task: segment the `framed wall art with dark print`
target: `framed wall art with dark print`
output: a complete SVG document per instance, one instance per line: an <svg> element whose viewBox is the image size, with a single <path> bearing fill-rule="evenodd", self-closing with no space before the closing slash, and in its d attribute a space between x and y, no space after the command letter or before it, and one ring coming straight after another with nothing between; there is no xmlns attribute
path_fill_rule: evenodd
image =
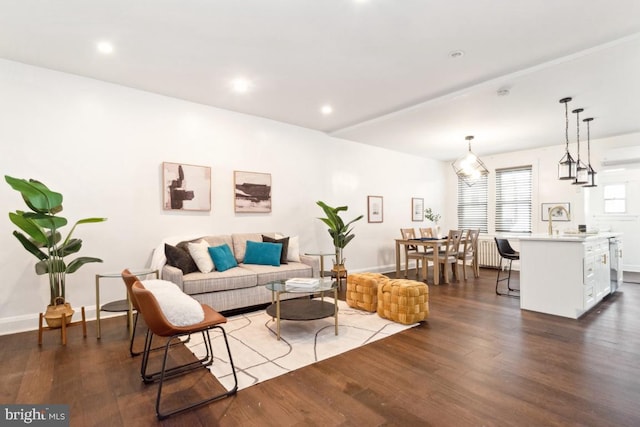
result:
<svg viewBox="0 0 640 427"><path fill-rule="evenodd" d="M168 210L203 211L211 211L211 168L206 166L200 166L178 163L163 162L162 166L163 192L163 209Z"/></svg>
<svg viewBox="0 0 640 427"><path fill-rule="evenodd" d="M234 171L234 205L236 213L266 213L271 212L272 204L271 191L272 187L271 180L271 174L267 173L250 172L242 171Z"/></svg>

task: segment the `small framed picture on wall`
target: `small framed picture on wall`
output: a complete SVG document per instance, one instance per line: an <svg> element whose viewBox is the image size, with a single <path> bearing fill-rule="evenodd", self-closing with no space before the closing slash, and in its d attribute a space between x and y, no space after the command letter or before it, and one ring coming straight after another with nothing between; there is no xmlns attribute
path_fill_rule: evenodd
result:
<svg viewBox="0 0 640 427"><path fill-rule="evenodd" d="M412 217L412 221L423 221L424 219L424 199L422 198L412 198L411 201Z"/></svg>
<svg viewBox="0 0 640 427"><path fill-rule="evenodd" d="M383 223L383 196L368 196L368 223Z"/></svg>
<svg viewBox="0 0 640 427"><path fill-rule="evenodd" d="M542 221L549 221L550 213L553 221L569 221L570 209L570 203L566 202L560 203L541 203L541 217Z"/></svg>

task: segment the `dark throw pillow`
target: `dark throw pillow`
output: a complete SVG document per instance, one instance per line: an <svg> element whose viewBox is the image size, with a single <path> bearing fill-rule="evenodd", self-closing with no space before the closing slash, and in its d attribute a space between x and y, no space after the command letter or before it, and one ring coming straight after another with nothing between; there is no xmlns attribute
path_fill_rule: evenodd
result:
<svg viewBox="0 0 640 427"><path fill-rule="evenodd" d="M268 236L262 235L263 242L275 243L279 243L282 244L282 250L280 260L280 264L288 264L287 260L288 258L288 253L289 237L285 237L280 239L275 239Z"/></svg>
<svg viewBox="0 0 640 427"><path fill-rule="evenodd" d="M187 274L199 271L197 266L192 258L188 252L178 247L167 244L165 244L165 255L167 259L167 264L171 266L175 267L181 270L183 274Z"/></svg>

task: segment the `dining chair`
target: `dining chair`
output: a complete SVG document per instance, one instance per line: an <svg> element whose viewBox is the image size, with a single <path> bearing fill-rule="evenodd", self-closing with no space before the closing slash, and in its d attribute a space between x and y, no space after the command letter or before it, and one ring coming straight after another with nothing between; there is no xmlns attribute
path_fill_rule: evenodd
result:
<svg viewBox="0 0 640 427"><path fill-rule="evenodd" d="M441 267L442 274L443 274L445 283L449 283L449 269L448 265L450 265L453 272L453 276L457 281L459 276L458 271L458 254L461 237L461 230L450 230L448 234L447 241L442 251L438 252L438 261ZM427 254L426 259L432 262L435 262L435 254Z"/></svg>
<svg viewBox="0 0 640 427"><path fill-rule="evenodd" d="M430 227L426 227L428 228L420 228L419 230L422 238L432 238L434 237L433 233L433 229Z"/></svg>
<svg viewBox="0 0 640 427"><path fill-rule="evenodd" d="M426 263L425 256L429 252L421 251L417 245L405 245L405 254L406 258L405 265L405 277L409 276L408 275L408 260L412 259L416 259L416 275L419 279L421 270L420 265L421 261ZM407 240L416 239L415 229L411 228L402 228L400 229L403 240ZM426 276L424 279L426 280Z"/></svg>
<svg viewBox="0 0 640 427"><path fill-rule="evenodd" d="M433 229L429 227L425 228L419 228L421 238L434 238L435 236L434 237ZM425 253L431 253L433 252L433 248L429 247L430 248L424 247L423 248Z"/></svg>
<svg viewBox="0 0 640 427"><path fill-rule="evenodd" d="M477 247L478 243L479 229L474 230L469 228L464 234L464 237L461 242L462 248L458 254L458 262L461 263L463 272L463 279L467 281L467 266L471 267L474 278L479 278L479 269L477 261Z"/></svg>

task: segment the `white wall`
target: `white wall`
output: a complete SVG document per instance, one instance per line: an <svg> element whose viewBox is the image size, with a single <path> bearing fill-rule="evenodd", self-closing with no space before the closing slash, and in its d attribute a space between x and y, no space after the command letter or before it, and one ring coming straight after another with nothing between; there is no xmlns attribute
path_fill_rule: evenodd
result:
<svg viewBox="0 0 640 427"><path fill-rule="evenodd" d="M74 234L85 242L81 255L102 257L104 264L89 264L68 278L67 297L74 307L86 306L89 318L95 317L95 274L148 265L152 249L166 236L242 232L277 231L300 236L302 251L331 250L329 235L317 217L323 215L315 200L350 206L345 219L364 213L366 218L355 225L356 239L344 250L349 271L390 271L394 264L394 239L399 236L399 227L427 225L411 221L411 197L424 197L426 206L441 212L445 205L441 182L447 164L326 136L319 132L88 79L0 59L0 140L3 147L0 168L3 175L37 179L64 195L64 215L71 221L90 216L107 216L108 222L80 226ZM47 278L34 275L35 258L28 254L11 234L15 228L6 217L0 221L0 264L3 280L0 296L0 334L37 328L37 315L48 304ZM162 211L161 164L165 161L212 167L212 210L208 212ZM272 173L273 209L271 214L235 214L233 208L233 170ZM384 223L370 224L366 222L367 195L384 196ZM20 195L4 183L0 185L3 212L24 208ZM102 280L101 302L124 298L124 284L119 280Z"/></svg>
<svg viewBox="0 0 640 427"><path fill-rule="evenodd" d="M635 243L640 240L640 133L599 140L597 154L599 160L610 159L614 153L617 158L623 158L630 163L620 165L602 166L598 169L598 180L599 186L586 193L585 202L585 207L588 213L587 220L587 226L602 230L610 230L623 233L624 244L623 255L623 266L625 271L633 271L640 272L640 246ZM626 186L626 203L627 211L623 214L604 214L604 201L603 189L606 184L618 184L623 182Z"/></svg>

